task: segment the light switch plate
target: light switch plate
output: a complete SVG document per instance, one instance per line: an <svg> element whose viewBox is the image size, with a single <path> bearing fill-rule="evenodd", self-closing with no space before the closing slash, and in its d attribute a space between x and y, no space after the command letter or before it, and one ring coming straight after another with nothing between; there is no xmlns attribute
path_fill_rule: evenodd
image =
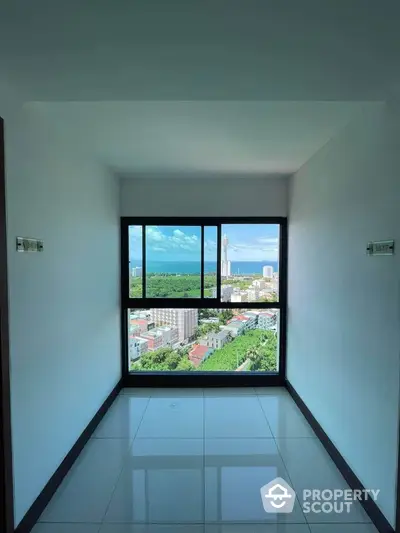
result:
<svg viewBox="0 0 400 533"><path fill-rule="evenodd" d="M32 238L21 237L17 237L16 240L16 250L19 252L39 252L43 251L43 240L36 239Z"/></svg>
<svg viewBox="0 0 400 533"><path fill-rule="evenodd" d="M372 256L383 255L394 255L395 249L395 245L394 240L388 240L384 241L372 241L367 244L367 254Z"/></svg>

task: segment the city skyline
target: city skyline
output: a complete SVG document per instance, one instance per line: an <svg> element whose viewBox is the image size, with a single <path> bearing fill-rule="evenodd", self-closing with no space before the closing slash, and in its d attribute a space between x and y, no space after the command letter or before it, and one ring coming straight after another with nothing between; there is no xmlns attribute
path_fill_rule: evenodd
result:
<svg viewBox="0 0 400 533"><path fill-rule="evenodd" d="M222 234L226 234L229 240L228 259L233 262L247 262L278 261L279 249L279 225L273 224L223 224L222 229ZM148 261L169 262L179 261L192 262L200 261L201 249L201 229L197 226L146 226L146 252ZM210 262L216 262L217 252L217 234L215 226L206 226L204 233L204 260ZM129 247L131 260L141 261L142 253L142 243L141 226L129 226Z"/></svg>

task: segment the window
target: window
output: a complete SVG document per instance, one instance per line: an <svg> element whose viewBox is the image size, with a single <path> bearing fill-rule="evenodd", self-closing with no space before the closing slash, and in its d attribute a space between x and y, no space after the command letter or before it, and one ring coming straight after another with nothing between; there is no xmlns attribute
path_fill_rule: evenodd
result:
<svg viewBox="0 0 400 533"><path fill-rule="evenodd" d="M126 338L124 349L124 369L139 376L149 373L164 373L195 376L230 373L233 380L262 373L281 375L284 371L285 289L286 261L286 223L285 219L127 219L122 219L122 238L121 243L123 328Z"/></svg>
<svg viewBox="0 0 400 533"><path fill-rule="evenodd" d="M218 258L217 249L218 231L216 226L205 226L203 237L204 241L203 245L204 249L204 298L216 298L217 294L217 266Z"/></svg>
<svg viewBox="0 0 400 533"><path fill-rule="evenodd" d="M137 225L129 226L129 283L129 292L131 298L141 298L143 295L142 279L143 263L142 250L143 240L142 235L143 231L142 226Z"/></svg>
<svg viewBox="0 0 400 533"><path fill-rule="evenodd" d="M150 308L148 309L129 309L128 316L129 339L128 343L129 371L193 371L278 372L279 309L240 309Z"/></svg>
<svg viewBox="0 0 400 533"><path fill-rule="evenodd" d="M279 286L279 225L275 224L222 224L221 255L221 301L240 303L245 302L277 302Z"/></svg>
<svg viewBox="0 0 400 533"><path fill-rule="evenodd" d="M201 298L201 227L187 226L161 226L146 226L146 262L145 289L147 298Z"/></svg>

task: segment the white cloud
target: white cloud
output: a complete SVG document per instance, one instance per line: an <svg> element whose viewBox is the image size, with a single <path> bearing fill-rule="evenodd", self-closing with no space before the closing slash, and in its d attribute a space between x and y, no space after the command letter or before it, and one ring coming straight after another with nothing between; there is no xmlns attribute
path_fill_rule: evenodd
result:
<svg viewBox="0 0 400 533"><path fill-rule="evenodd" d="M146 228L146 239L149 244L162 242L166 241L167 237L156 227L154 227L150 226Z"/></svg>
<svg viewBox="0 0 400 533"><path fill-rule="evenodd" d="M258 243L263 244L273 244L277 245L279 240L277 237L272 237L274 238L258 238L257 241Z"/></svg>
<svg viewBox="0 0 400 533"><path fill-rule="evenodd" d="M200 243L198 238L195 234L190 235L178 229L173 230L172 235L167 235L161 231L158 227L148 227L146 236L149 249L160 252L167 252L173 250L178 250L193 251L200 250Z"/></svg>
<svg viewBox="0 0 400 533"><path fill-rule="evenodd" d="M235 261L278 261L278 238L259 238L253 243L239 243L229 244L228 249L228 256L230 260Z"/></svg>

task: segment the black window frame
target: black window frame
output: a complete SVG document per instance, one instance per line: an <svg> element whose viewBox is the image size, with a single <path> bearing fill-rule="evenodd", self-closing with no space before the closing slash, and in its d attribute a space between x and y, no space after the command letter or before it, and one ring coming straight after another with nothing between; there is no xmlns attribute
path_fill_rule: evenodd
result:
<svg viewBox="0 0 400 533"><path fill-rule="evenodd" d="M284 385L286 376L286 337L287 315L287 217L121 217L121 342L122 374L124 386L182 386L204 387L209 386L270 386ZM158 372L130 371L128 361L128 309L143 308L207 308L228 309L241 307L248 309L279 309L279 363L277 372L253 372L203 371L187 372L178 371ZM278 302L221 302L221 230L223 224L272 224L279 225L279 293ZM146 287L146 226L197 226L201 228L201 296L197 298L144 298ZM206 226L217 226L217 285L216 298L204 297L204 230ZM142 226L142 298L130 298L129 226Z"/></svg>

